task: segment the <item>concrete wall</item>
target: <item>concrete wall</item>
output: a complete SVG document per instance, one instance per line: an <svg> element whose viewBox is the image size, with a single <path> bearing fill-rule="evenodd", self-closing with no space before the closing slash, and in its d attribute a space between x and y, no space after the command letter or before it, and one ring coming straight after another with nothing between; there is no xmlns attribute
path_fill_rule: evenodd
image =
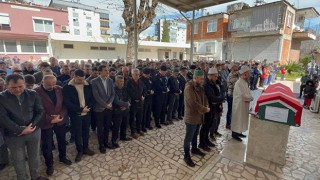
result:
<svg viewBox="0 0 320 180"><path fill-rule="evenodd" d="M300 53L301 41L297 40L292 40L290 52L289 56L289 60L296 61L294 62L299 62L300 57Z"/></svg>

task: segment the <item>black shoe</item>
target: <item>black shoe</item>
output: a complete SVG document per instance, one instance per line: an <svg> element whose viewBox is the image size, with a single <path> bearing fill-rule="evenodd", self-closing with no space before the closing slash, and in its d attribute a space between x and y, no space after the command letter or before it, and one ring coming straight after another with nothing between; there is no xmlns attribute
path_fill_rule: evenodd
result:
<svg viewBox="0 0 320 180"><path fill-rule="evenodd" d="M6 169L4 168L8 165L6 164L0 164L0 171L4 169Z"/></svg>
<svg viewBox="0 0 320 180"><path fill-rule="evenodd" d="M172 120L170 120L169 119L168 124L174 124Z"/></svg>
<svg viewBox="0 0 320 180"><path fill-rule="evenodd" d="M126 137L124 138L120 138L121 141L131 141L132 139L133 138Z"/></svg>
<svg viewBox="0 0 320 180"><path fill-rule="evenodd" d="M242 138L246 138L247 136L242 134L238 134L238 137Z"/></svg>
<svg viewBox="0 0 320 180"><path fill-rule="evenodd" d="M151 130L155 129L153 127L148 127L147 129Z"/></svg>
<svg viewBox="0 0 320 180"><path fill-rule="evenodd" d="M141 130L146 133L148 131L146 130L148 129L144 128Z"/></svg>
<svg viewBox="0 0 320 180"><path fill-rule="evenodd" d="M115 149L115 148L112 144L108 143L106 143L105 146L106 148L111 149Z"/></svg>
<svg viewBox="0 0 320 180"><path fill-rule="evenodd" d="M75 159L75 162L80 162L82 158L83 154L82 152L78 152L78 153Z"/></svg>
<svg viewBox="0 0 320 180"><path fill-rule="evenodd" d="M161 125L157 125L155 126L159 129L162 128Z"/></svg>
<svg viewBox="0 0 320 180"><path fill-rule="evenodd" d="M34 180L49 180L49 179L45 177L39 176L39 177Z"/></svg>
<svg viewBox="0 0 320 180"><path fill-rule="evenodd" d="M71 165L72 163L69 159L65 158L61 159L60 158L60 162L64 163L66 165Z"/></svg>
<svg viewBox="0 0 320 180"><path fill-rule="evenodd" d="M46 174L49 176L53 175L54 171L54 170L53 166L49 166L51 167L47 167Z"/></svg>
<svg viewBox="0 0 320 180"><path fill-rule="evenodd" d="M206 144L207 144L207 146L211 147L215 147L215 144L208 140Z"/></svg>
<svg viewBox="0 0 320 180"><path fill-rule="evenodd" d="M113 143L113 147L115 148L119 148L120 147L118 143Z"/></svg>
<svg viewBox="0 0 320 180"><path fill-rule="evenodd" d="M223 135L218 132L215 132L215 134L217 137L221 137Z"/></svg>
<svg viewBox="0 0 320 180"><path fill-rule="evenodd" d="M190 157L188 158L184 158L184 160L189 167L195 167L195 164Z"/></svg>
<svg viewBox="0 0 320 180"><path fill-rule="evenodd" d="M231 129L231 125L226 125L226 129L232 130Z"/></svg>
<svg viewBox="0 0 320 180"><path fill-rule="evenodd" d="M178 117L179 120L183 120L183 118L182 117Z"/></svg>
<svg viewBox="0 0 320 180"><path fill-rule="evenodd" d="M204 157L205 156L205 152L204 154L200 149L196 148L198 149L192 149L191 152L192 154L199 155L199 156Z"/></svg>
<svg viewBox="0 0 320 180"><path fill-rule="evenodd" d="M172 119L174 119L178 121L179 119L176 117L172 117Z"/></svg>
<svg viewBox="0 0 320 180"><path fill-rule="evenodd" d="M231 137L240 142L243 140L240 138L239 137L239 136L233 136Z"/></svg>
<svg viewBox="0 0 320 180"><path fill-rule="evenodd" d="M162 123L161 124L166 126L170 124L168 122L164 122Z"/></svg>
<svg viewBox="0 0 320 180"><path fill-rule="evenodd" d="M89 156L93 156L95 154L94 151L93 151L88 148L89 149L85 149L83 152L83 154L85 154Z"/></svg>
<svg viewBox="0 0 320 180"><path fill-rule="evenodd" d="M106 154L106 148L104 147L100 147L99 150L101 154Z"/></svg>
<svg viewBox="0 0 320 180"><path fill-rule="evenodd" d="M203 144L199 144L199 146L198 147L203 150L208 152L212 151L211 150L208 146Z"/></svg>
<svg viewBox="0 0 320 180"><path fill-rule="evenodd" d="M210 134L210 138L214 141L216 141L216 139L214 135L212 134Z"/></svg>

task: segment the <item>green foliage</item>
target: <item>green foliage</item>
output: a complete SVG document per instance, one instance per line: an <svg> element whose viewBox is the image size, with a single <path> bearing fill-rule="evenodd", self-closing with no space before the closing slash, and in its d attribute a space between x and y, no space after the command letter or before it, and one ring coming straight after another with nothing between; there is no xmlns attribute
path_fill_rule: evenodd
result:
<svg viewBox="0 0 320 180"><path fill-rule="evenodd" d="M289 60L285 66L286 69L289 75L290 74L293 72L300 72L303 68L302 69L302 64L299 64L295 62L290 60L290 62Z"/></svg>
<svg viewBox="0 0 320 180"><path fill-rule="evenodd" d="M170 24L168 20L167 22L166 18L163 23L163 28L162 37L161 41L164 42L170 42L170 37L169 28Z"/></svg>
<svg viewBox="0 0 320 180"><path fill-rule="evenodd" d="M313 58L309 55L305 56L304 58L300 59L300 63L302 64L304 70L306 71L307 70L307 66L309 62L310 63L312 59Z"/></svg>

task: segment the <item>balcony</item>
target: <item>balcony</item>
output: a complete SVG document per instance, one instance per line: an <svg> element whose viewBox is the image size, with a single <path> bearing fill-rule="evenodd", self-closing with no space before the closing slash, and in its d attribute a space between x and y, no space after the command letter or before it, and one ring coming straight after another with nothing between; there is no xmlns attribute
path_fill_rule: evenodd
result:
<svg viewBox="0 0 320 180"><path fill-rule="evenodd" d="M295 39L303 41L308 40L315 40L316 38L316 31L313 29L309 28L303 29L298 26L296 26L293 32L292 38Z"/></svg>

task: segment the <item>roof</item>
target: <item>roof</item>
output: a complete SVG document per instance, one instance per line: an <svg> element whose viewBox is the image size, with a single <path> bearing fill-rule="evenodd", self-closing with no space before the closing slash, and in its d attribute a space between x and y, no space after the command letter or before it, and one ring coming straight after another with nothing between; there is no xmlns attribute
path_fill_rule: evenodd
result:
<svg viewBox="0 0 320 180"><path fill-rule="evenodd" d="M67 1L59 0L50 0L50 2L49 6L58 8L67 9L69 7L75 8L82 9L99 13L104 13L109 14L109 11L105 9L101 9L97 7L87 5L80 3Z"/></svg>
<svg viewBox="0 0 320 180"><path fill-rule="evenodd" d="M320 16L319 12L313 7L309 7L307 8L297 9L297 14L301 15L305 15L304 16L306 19L311 18L315 18Z"/></svg>
<svg viewBox="0 0 320 180"><path fill-rule="evenodd" d="M106 38L90 36L85 36L73 35L65 33L50 33L49 39L59 41L71 41L75 42L100 43L119 44L125 44L127 43L127 39L119 38ZM161 42L153 41L141 41L141 39L138 43L142 46L151 46L169 48L190 48L190 44L172 43Z"/></svg>
<svg viewBox="0 0 320 180"><path fill-rule="evenodd" d="M181 11L184 12L186 12L199 9L217 5L226 3L231 2L236 0L159 0L159 2Z"/></svg>

